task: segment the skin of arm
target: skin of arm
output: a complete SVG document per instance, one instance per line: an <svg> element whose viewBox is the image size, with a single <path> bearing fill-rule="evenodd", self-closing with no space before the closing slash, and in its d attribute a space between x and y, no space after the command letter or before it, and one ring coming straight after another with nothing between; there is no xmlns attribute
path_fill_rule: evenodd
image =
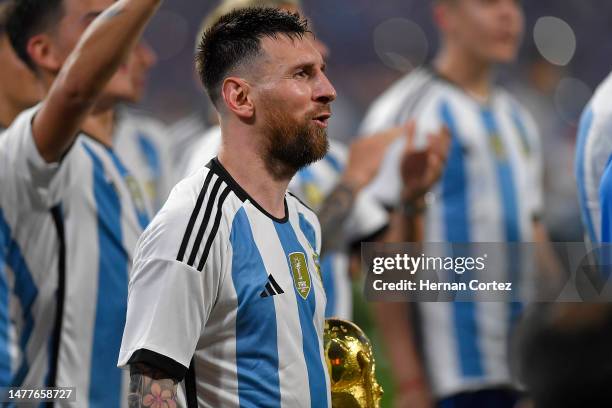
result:
<svg viewBox="0 0 612 408"><path fill-rule="evenodd" d="M128 397L128 407L133 408L150 407L153 402L158 402L161 406L171 408L177 407L177 398L178 380L172 378L163 371L141 363L130 365L130 381Z"/></svg>
<svg viewBox="0 0 612 408"><path fill-rule="evenodd" d="M450 143L449 131L444 128L437 134L429 136L429 146L424 150L417 151L414 147L415 128L413 123L409 130L409 141L403 153L401 164L401 171L403 182L403 190L401 194L401 204L391 215L390 227L382 241L387 243L408 242L422 242L424 238L424 224L422 215L426 206L424 196L440 177L444 169ZM426 380L425 371L417 350L410 313L411 303L373 303L374 316L383 339L397 387L395 404L396 408L433 408L435 404Z"/></svg>
<svg viewBox="0 0 612 408"><path fill-rule="evenodd" d="M120 0L95 19L70 55L59 73L33 122L33 132L36 145L42 157L48 162L58 162L72 144L83 121L97 97L136 43L150 18L152 17L162 0Z"/></svg>
<svg viewBox="0 0 612 408"><path fill-rule="evenodd" d="M407 127L403 126L390 129L371 136L359 139L351 144L348 161L344 172L339 182L331 193L327 196L318 213L323 237L321 256L330 251L342 249L344 245L343 226L351 213L358 193L375 177L390 144L403 134L406 134Z"/></svg>

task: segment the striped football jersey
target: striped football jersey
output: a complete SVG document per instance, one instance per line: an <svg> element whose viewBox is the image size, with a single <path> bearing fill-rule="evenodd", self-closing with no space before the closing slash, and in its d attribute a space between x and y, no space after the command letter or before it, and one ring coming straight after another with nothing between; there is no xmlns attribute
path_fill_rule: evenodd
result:
<svg viewBox="0 0 612 408"><path fill-rule="evenodd" d="M318 258L321 242L319 225L315 214L289 193L285 197L285 218L279 219L269 214L242 189L218 160L214 161L177 185L165 205L139 240L129 292L127 319L119 360L120 367L139 362L159 368L176 378L184 378L184 396L187 407L257 407L274 406L297 407L330 407L329 381L322 346L326 298L319 269Z"/></svg>
<svg viewBox="0 0 612 408"><path fill-rule="evenodd" d="M602 179L612 153L612 138L609 134L612 130L612 109L609 105L609 99L612 95L612 74L599 86L583 113L579 124L576 150L575 171L578 189L578 196L581 209L582 221L588 240L593 243L601 243L603 234L602 225L602 209L600 201L600 190L602 186Z"/></svg>
<svg viewBox="0 0 612 408"><path fill-rule="evenodd" d="M60 164L46 165L38 155L33 142L31 123L37 107L21 115L2 136L0 151L11 160L2 161L2 187L8 194L2 194L2 238L4 263L7 279L3 278L2 289L12 293L8 312L15 324L10 330L12 385L23 387L53 385L78 388L78 404L92 407L118 407L127 405L128 376L116 367L127 304L128 275L136 242L149 220L146 201L138 183L112 149L81 133ZM75 406L62 401L58 406Z"/></svg>
<svg viewBox="0 0 612 408"><path fill-rule="evenodd" d="M129 275L137 240L149 221L145 196L136 180L111 148L82 133L66 158L62 169L68 182L61 203L66 240L66 269L65 298L58 366L58 385L76 387L79 391L79 401L90 407L118 407L127 405L128 376L116 366L125 319Z"/></svg>
<svg viewBox="0 0 612 408"><path fill-rule="evenodd" d="M63 275L63 268L60 274L60 261L62 257L62 240L56 227L60 211L59 207L53 207L63 186L58 175L60 168L59 164L47 164L39 154L32 135L31 123L38 106L22 113L7 130L0 134L0 387L15 387L24 388L54 385L59 323L55 312L63 300L57 284Z"/></svg>
<svg viewBox="0 0 612 408"><path fill-rule="evenodd" d="M321 263L324 285L328 300L326 312L326 317L338 317L352 320L352 291L349 270L348 245L375 235L388 225L388 216L384 207L376 201L365 195L360 195L344 227L345 249L322 255ZM339 142L330 139L330 149L323 159L302 169L294 176L289 185L289 191L295 195L313 210L318 211L323 202L336 186L342 175L348 155L347 149ZM218 154L221 143L221 130L218 126L210 129L205 133L199 143L195 145L184 176L188 176L201 169L204 165Z"/></svg>
<svg viewBox="0 0 612 408"><path fill-rule="evenodd" d="M362 134L370 134L383 129L404 124L412 118L416 121L416 144L424 144L427 136L446 125L452 137L447 164L439 182L433 187L425 217L425 242L517 242L533 240L533 219L542 211L541 156L536 125L518 102L502 89L494 88L487 103L481 103L450 82L428 69L417 69L398 82L374 103L363 124ZM448 303L422 303L417 305L422 328L424 356L434 393L438 397L445 397L456 393L512 383L508 361L508 338L521 305L517 303L452 302ZM397 204L401 193L400 158L405 139L400 139L390 147L378 175L364 192L390 208Z"/></svg>

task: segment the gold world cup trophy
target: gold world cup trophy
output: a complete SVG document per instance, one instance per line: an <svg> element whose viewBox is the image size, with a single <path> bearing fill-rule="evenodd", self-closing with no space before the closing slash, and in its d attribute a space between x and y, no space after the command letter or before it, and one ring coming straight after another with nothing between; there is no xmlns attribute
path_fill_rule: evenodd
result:
<svg viewBox="0 0 612 408"><path fill-rule="evenodd" d="M324 348L328 371L330 376L332 404L332 408L379 408L380 400L383 393L382 387L378 383L375 376L375 363L371 343L362 330L353 323L336 318L326 319L324 338Z"/></svg>

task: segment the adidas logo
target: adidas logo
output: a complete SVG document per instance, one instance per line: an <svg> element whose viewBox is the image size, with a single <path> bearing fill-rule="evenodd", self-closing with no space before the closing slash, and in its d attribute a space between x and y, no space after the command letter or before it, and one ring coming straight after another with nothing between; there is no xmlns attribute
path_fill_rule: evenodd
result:
<svg viewBox="0 0 612 408"><path fill-rule="evenodd" d="M260 295L261 298L265 298L276 295L283 294L284 292L280 286L278 284L272 275L270 274L268 277L268 281L265 286L265 288L261 294Z"/></svg>

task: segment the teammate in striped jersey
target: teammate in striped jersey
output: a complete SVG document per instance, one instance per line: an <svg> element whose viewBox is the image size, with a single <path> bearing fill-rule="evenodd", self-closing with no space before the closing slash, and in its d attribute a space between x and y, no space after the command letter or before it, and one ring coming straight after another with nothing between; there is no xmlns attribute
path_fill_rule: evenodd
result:
<svg viewBox="0 0 612 408"><path fill-rule="evenodd" d="M537 129L530 116L512 96L491 83L493 64L513 61L517 51L523 27L523 14L516 0L496 0L485 2L474 0L437 0L434 9L434 16L442 37L442 47L432 67L417 69L396 84L374 103L363 125L362 133L368 134L415 118L417 125L417 143L441 126L447 126L453 136L445 172L432 193L424 214L424 240L430 242L513 242L546 240L546 234L538 218L542 210L541 163ZM432 406L435 399L440 407L512 407L517 399L508 363L508 338L521 306L515 303L415 303L421 325L418 330L422 336L424 369L418 360L411 329L404 325L391 325L384 322L405 318L405 305L387 305L377 310L388 343L398 387L398 406ZM399 158L403 141L398 141L389 151L380 173L366 191L387 206L400 205ZM513 269L510 258L508 272Z"/></svg>
<svg viewBox="0 0 612 408"><path fill-rule="evenodd" d="M124 72L114 73L126 57L159 3L155 0L121 0L97 19L79 41L80 34L112 1L19 0L11 11L6 30L19 57L39 75L48 93L41 104L23 113L1 137L0 150L7 159L1 161L2 193L0 197L2 209L10 213L7 219L14 256L14 283L16 295L20 297L19 312L24 317L18 322L20 346L27 351L10 383L15 386L65 385L78 387L80 398L89 406L119 406L119 402L100 398L100 388L111 389L116 396L120 393L120 372L100 365L112 360L118 353L119 344L113 345L113 331L120 338L122 318L115 318L125 301L112 295L114 285L126 291L128 251L120 239L135 241L141 228L130 194L132 185L109 149L83 133L80 129L90 129L94 135L98 109L95 102L105 104L114 99L129 82ZM94 369L97 382L90 382L89 366ZM98 287L102 290L106 298L97 295ZM57 305L57 319L53 317ZM120 215L124 221L118 225ZM54 336L49 331L55 327Z"/></svg>
<svg viewBox="0 0 612 408"><path fill-rule="evenodd" d="M161 208L167 197L171 188L176 183L171 154L172 141L169 136L169 130L162 122L155 119L146 113L129 107L121 107L116 110L116 115L113 136L113 146L119 157L140 184L150 208L155 212ZM141 101L145 91L148 73L156 61L156 55L146 42L142 41L135 49L126 65L129 74L132 80L132 91L124 101L130 104L136 104Z"/></svg>
<svg viewBox="0 0 612 408"><path fill-rule="evenodd" d="M318 260L322 239L315 214L286 191L291 178L301 168L323 157L328 147L326 128L335 91L324 74L325 64L311 42L304 19L268 7L237 10L223 17L203 36L198 55L198 69L207 90L220 115L223 141L219 156L207 166L175 187L168 201L140 239L130 286L127 319L118 365L130 365L132 380L130 402L132 406L147 406L153 399L175 403L178 382L184 378L187 407L283 406L292 407L330 407L329 380L322 348L325 300Z"/></svg>
<svg viewBox="0 0 612 408"><path fill-rule="evenodd" d="M0 152L0 184L5 186L0 195L0 387L10 386L12 378L18 370L24 351L15 335L22 330L13 323L20 320L18 309L10 305L20 305L20 301L27 302L26 291L18 291L23 296L17 296L14 276L19 276L20 265L24 265L23 258L19 245L13 241L13 236L8 219L15 216L13 209L5 211L4 207L9 207L8 201L17 192L9 192L7 188L10 184L5 181L9 173L15 171L4 167L12 162L6 157L7 152L3 148ZM36 77L19 59L10 45L6 30L6 23L9 11L9 2L2 2L0 6L0 66L0 144L2 139L1 133L10 125L20 112L36 104L42 96L42 87ZM28 173L25 169L21 169L24 176ZM29 201L23 201L26 206ZM52 247L50 252L55 253Z"/></svg>
<svg viewBox="0 0 612 408"><path fill-rule="evenodd" d="M612 216L610 202L612 184L611 182L610 159L612 152L612 138L610 134L612 127L612 110L609 106L609 99L612 95L612 73L606 80L599 86L590 102L585 109L581 118L578 131L575 166L575 172L578 185L578 193L582 216L583 225L586 233L586 237L591 243L612 242Z"/></svg>

